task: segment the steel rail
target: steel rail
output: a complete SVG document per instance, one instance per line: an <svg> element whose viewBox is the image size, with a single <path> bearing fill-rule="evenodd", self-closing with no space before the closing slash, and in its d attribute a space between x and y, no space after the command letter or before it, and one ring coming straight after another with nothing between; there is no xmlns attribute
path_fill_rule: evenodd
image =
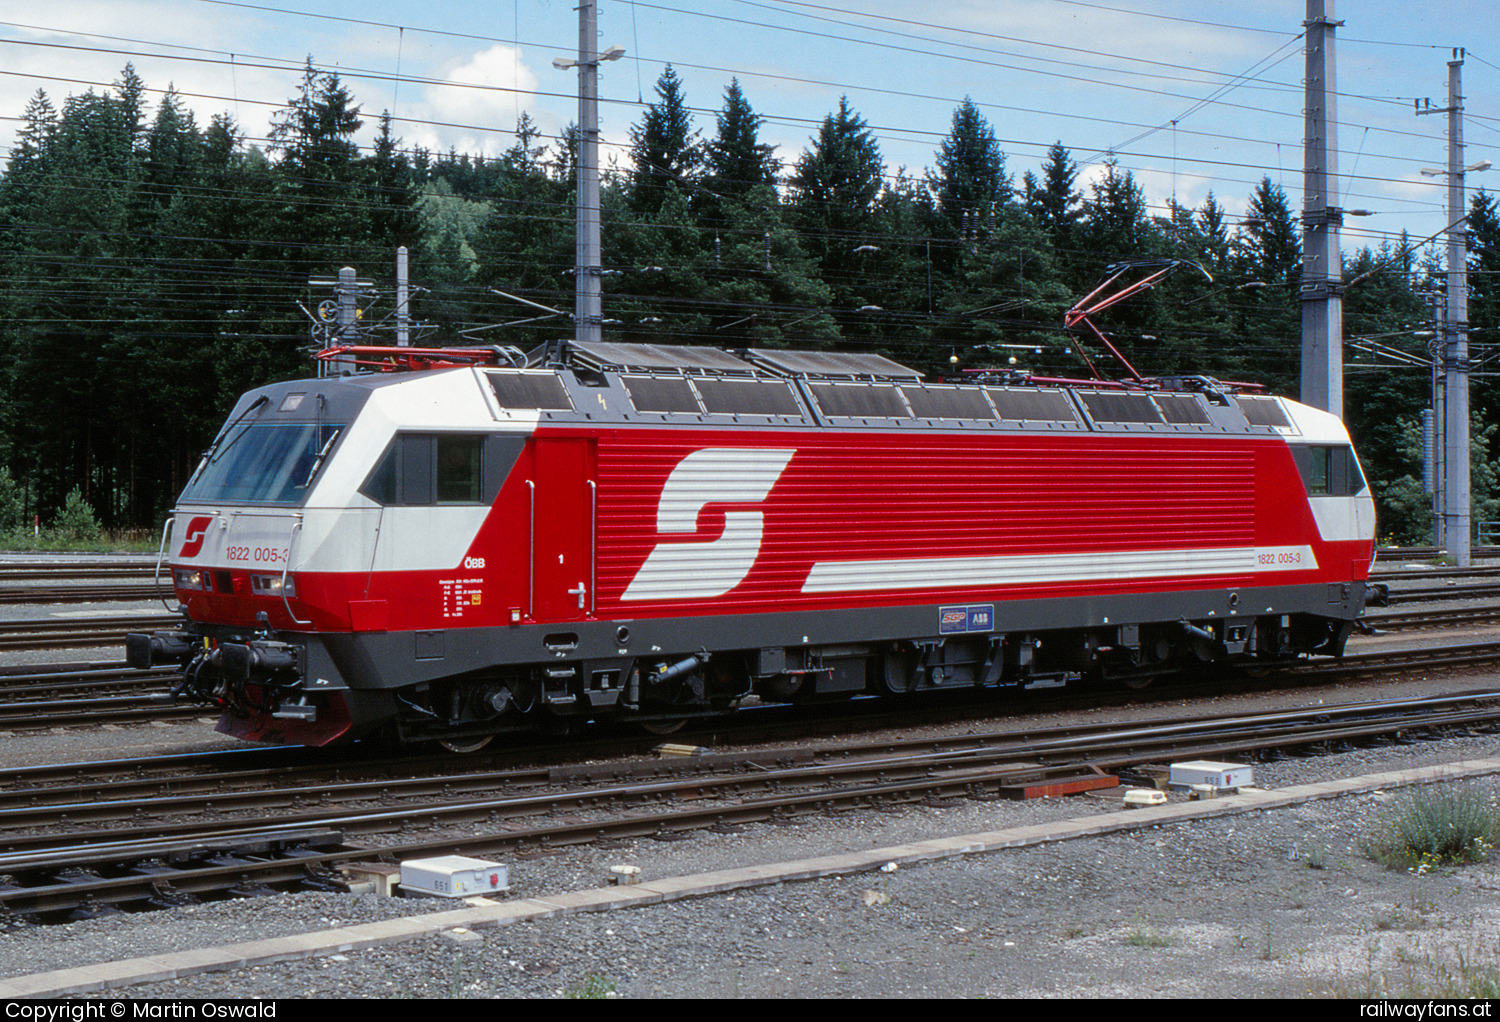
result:
<svg viewBox="0 0 1500 1022"><path fill-rule="evenodd" d="M309 833L388 826L404 828L411 823L411 808L332 817L312 826L305 819L237 828L226 824L169 840L155 840L148 832L122 844L117 838L92 846L73 837L74 845L0 855L0 868L13 876L40 869L48 882L36 888L0 887L0 906L19 913L58 910L88 899L105 904L183 891L218 889L231 882L253 885L307 878L311 870L379 855L392 858L441 852L491 853L669 833L865 807L960 797L990 797L1029 768L1013 762L980 762L980 752L925 754L905 763L894 761L858 763L859 781L830 788L826 777L813 788L726 803L705 797L703 778L690 782L700 805L583 821L570 821L483 835L430 839L380 847L292 850L281 857L257 857L239 847L283 845ZM1169 749L1176 755L1191 756L1252 747L1332 744L1421 729L1494 726L1497 695L1488 693L1485 706L1462 710L1457 699L1435 701L1443 710L1431 716L1411 716L1417 700L1405 701L1394 720L1360 722L1351 711L1345 723L1313 719L1314 726L1297 726L1296 713L1274 714L1278 725L1270 732L1234 734L1196 737L1187 744L1136 744L1133 751L1091 756L1080 763L1109 764L1108 754L1134 760ZM224 849L209 863L176 870L160 862L149 868L150 876L105 877L100 856L112 863L182 853L189 843L205 849ZM488 819L517 799L462 803L437 809L447 823ZM661 785L631 787L636 801L645 793L661 796ZM762 788L778 789L775 777L755 778ZM816 775L815 771L796 767L787 773ZM62 870L72 870L70 879L58 881Z"/></svg>
<svg viewBox="0 0 1500 1022"><path fill-rule="evenodd" d="M0 848L14 850L57 839L57 835L35 834L36 827L130 818L135 834L173 840L224 832L234 824L201 818L205 815L295 806L280 825L378 832L410 824L416 812L431 821L497 814L513 816L592 808L611 802L673 797L686 786L696 797L799 785L857 784L906 772L929 777L942 770L988 767L996 778L1038 773L1045 767L1138 762L1143 748L1153 757L1168 749L1241 749L1359 738L1420 728L1468 727L1500 720L1500 692L1478 694L1197 720L1045 737L1004 732L959 736L944 742L882 743L875 749L836 748L836 761L746 770L743 755L702 775L606 786L591 782L561 791L477 799L451 797L459 787L490 791L503 775L376 780L324 787L313 793L302 787L205 795L201 792L137 799L10 808L0 818ZM381 807L331 815L326 808L305 810L306 802L385 800ZM113 842L116 829L71 832L68 840L78 845ZM388 808L403 792L425 797L436 789L445 796L437 803ZM166 811L192 817L188 822L152 821Z"/></svg>
<svg viewBox="0 0 1500 1022"><path fill-rule="evenodd" d="M151 584L134 585L91 586L86 585L39 588L0 588L0 604L34 604L150 601L170 597L173 593L171 586L159 586Z"/></svg>
<svg viewBox="0 0 1500 1022"><path fill-rule="evenodd" d="M446 838L386 847L378 853L395 856L436 851L495 851L662 833L873 804L959 796L990 797L1004 785L1043 770L1043 761L1065 770L1141 761L1163 755L1191 756L1294 745L1343 743L1418 730L1491 727L1500 711L1500 693L1486 692L1431 699L1356 704L1204 721L1175 720L1107 732L1104 724L1081 729L1091 734L1041 737L1027 730L903 743L916 753L851 756L849 745L828 751L841 761L833 766L792 766L746 775L742 763L734 774L600 788L595 784L560 795L448 801L438 805L295 817L272 826L209 822L173 829L133 819L131 843L122 846L114 829L69 835L60 849L57 835L13 835L4 843L15 850L0 859L0 868L41 886L0 885L0 906L15 912L55 911L80 904L182 898L186 892L292 882L328 883L317 870L377 853L371 848L320 850L296 845L297 835L333 831L386 832L408 828L418 813L427 827L556 811L562 805L575 812L593 811L610 802L673 799L687 790L700 802L696 808L624 814L593 821L556 823L476 837ZM141 857L186 856L185 844L220 851L180 869L161 861L140 865ZM3 814L10 826L38 826L44 812ZM98 808L76 804L54 808L84 816ZM275 855L246 854L244 846L280 848ZM203 795L186 797L202 810ZM745 791L776 794L745 799ZM476 777L480 787L494 779Z"/></svg>

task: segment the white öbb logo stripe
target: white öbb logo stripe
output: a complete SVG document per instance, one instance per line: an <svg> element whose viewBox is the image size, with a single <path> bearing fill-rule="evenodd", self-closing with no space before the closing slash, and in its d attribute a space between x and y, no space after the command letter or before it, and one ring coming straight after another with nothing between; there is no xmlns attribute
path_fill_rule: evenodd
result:
<svg viewBox="0 0 1500 1022"><path fill-rule="evenodd" d="M763 514L759 511L726 511L723 535L708 542L659 542L625 590L622 601L711 598L723 595L746 579L759 553L763 535ZM794 455L795 449L758 449L708 448L688 454L671 472L663 488L656 513L659 534L695 534L698 514L708 503L758 503L764 501Z"/></svg>

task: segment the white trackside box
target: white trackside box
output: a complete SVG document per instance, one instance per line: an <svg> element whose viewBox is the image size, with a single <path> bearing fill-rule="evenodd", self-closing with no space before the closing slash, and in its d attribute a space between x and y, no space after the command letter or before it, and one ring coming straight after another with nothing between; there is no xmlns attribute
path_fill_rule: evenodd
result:
<svg viewBox="0 0 1500 1022"><path fill-rule="evenodd" d="M409 891L441 897L459 898L508 891L508 866L463 856L454 855L426 859L408 860L401 863L401 887Z"/></svg>
<svg viewBox="0 0 1500 1022"><path fill-rule="evenodd" d="M1205 785L1220 790L1254 786L1252 766L1209 761L1190 761L1170 764L1169 781L1170 786L1189 787L1195 785Z"/></svg>

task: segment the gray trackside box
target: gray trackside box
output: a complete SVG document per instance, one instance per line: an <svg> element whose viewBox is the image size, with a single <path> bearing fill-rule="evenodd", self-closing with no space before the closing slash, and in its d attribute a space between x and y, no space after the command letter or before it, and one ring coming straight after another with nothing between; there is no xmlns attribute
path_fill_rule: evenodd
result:
<svg viewBox="0 0 1500 1022"><path fill-rule="evenodd" d="M1169 785L1187 787L1194 785L1207 785L1219 790L1254 786L1252 766L1209 761L1190 761L1170 764Z"/></svg>
<svg viewBox="0 0 1500 1022"><path fill-rule="evenodd" d="M508 866L458 855L424 859L408 860L401 863L401 887L408 891L441 897L459 898L508 891Z"/></svg>

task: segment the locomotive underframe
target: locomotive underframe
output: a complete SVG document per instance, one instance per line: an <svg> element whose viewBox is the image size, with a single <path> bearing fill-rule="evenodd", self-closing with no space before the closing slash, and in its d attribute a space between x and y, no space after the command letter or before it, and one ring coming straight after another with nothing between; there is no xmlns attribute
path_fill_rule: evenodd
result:
<svg viewBox="0 0 1500 1022"><path fill-rule="evenodd" d="M220 729L244 737L276 741L283 726L300 741L321 733L329 741L369 735L390 724L401 740L451 739L580 723L593 717L624 716L650 724L727 712L751 695L772 703L945 689L1048 685L1087 675L1119 675L1127 684L1196 660L1272 661L1312 652L1338 655L1365 605L1367 585L1353 584L1267 587L1110 596L1105 617L1099 595L1012 602L979 600L985 629L942 632L934 625L955 618L953 605L924 605L820 612L598 621L408 632L321 633L257 632L195 624L162 640L161 660L186 660L187 694L225 707Z"/></svg>

